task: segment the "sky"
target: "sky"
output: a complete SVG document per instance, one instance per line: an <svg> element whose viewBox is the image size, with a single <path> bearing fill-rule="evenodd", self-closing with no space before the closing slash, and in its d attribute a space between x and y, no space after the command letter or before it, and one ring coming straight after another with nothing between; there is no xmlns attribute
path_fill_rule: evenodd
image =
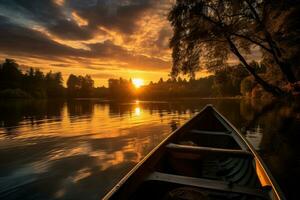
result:
<svg viewBox="0 0 300 200"><path fill-rule="evenodd" d="M169 39L172 35L172 29L167 19L168 12L174 0L0 0L0 60L7 58L15 59L21 66L24 71L30 66L40 69L45 72L51 71L56 72L62 72L65 82L70 74L81 75L90 74L95 81L95 86L107 85L108 78L143 78L146 84L151 81L158 81L160 77L167 79L171 69L171 51L168 47Z"/></svg>

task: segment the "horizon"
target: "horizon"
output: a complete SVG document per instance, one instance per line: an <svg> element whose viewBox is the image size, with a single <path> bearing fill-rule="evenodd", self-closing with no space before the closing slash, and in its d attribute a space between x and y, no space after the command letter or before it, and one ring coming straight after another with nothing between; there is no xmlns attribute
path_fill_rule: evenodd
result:
<svg viewBox="0 0 300 200"><path fill-rule="evenodd" d="M137 89L143 86L148 86L151 82L156 83L162 78L165 82L166 81L171 78L169 74L165 77L160 77L156 80L150 80L146 81L145 79L137 77L131 77L125 78L121 76L119 77L106 77L108 78L103 81L107 81L101 85L97 84L96 79L92 76L94 75L86 74L78 74L68 73L70 74L65 74L65 77L62 73L63 77L63 86L67 88L67 81L70 75L72 74L78 76L84 76L89 75L93 79L95 88L105 87L108 88L108 83L110 79L123 79L128 81L131 80L136 87ZM11 60L15 61L18 65L22 73L27 73L30 68L34 69L35 70L39 70L45 74L51 71L53 73L61 73L60 71L46 70L42 70L38 67L26 66L22 64L17 62L16 60L8 58L6 58L2 61L0 61L0 65L6 61L7 60ZM201 76L200 77L198 72L198 76L194 77L197 79L205 78L213 74L205 71L201 71ZM188 79L191 78L187 75L181 75L176 78Z"/></svg>
<svg viewBox="0 0 300 200"><path fill-rule="evenodd" d="M54 0L46 1L29 1L25 3L18 1L1 1L0 6L0 31L1 35L0 40L0 60L7 58L15 59L25 71L28 67L38 68L45 73L46 71L62 72L65 82L70 73L77 75L88 74L93 77L96 86L107 85L107 79L120 77L129 78L138 78L143 79L145 83L155 80L156 76L167 78L171 68L171 51L168 46L169 39L173 33L167 18L168 12L172 5L173 0L147 1L128 1L124 2L116 1L89 1L84 3L76 1Z"/></svg>
<svg viewBox="0 0 300 200"><path fill-rule="evenodd" d="M58 69L57 71L52 69L44 69L39 67L29 66L23 64L12 58L5 58L2 60L0 60L0 64L5 62L6 59L13 60L19 65L20 70L24 73L25 73L31 68L37 70L39 70L45 74L49 72L58 73L58 72L62 73L63 80L63 85L64 87L68 86L66 84L68 79L71 74L78 76L81 76L90 75L92 79L93 79L95 83L94 84L95 88L100 87L108 87L108 83L109 79L119 79L121 78L127 80L133 79L131 80L137 79L139 79L143 82L138 84L141 86L149 85L151 81L152 82L158 82L161 77L165 81L171 78L169 74L171 72L169 72L164 77L164 75L159 77L155 79L145 79L140 77L142 76L134 76L136 75L123 77L121 73L119 77L117 76L107 77L101 79L101 82L97 82L100 81L92 75L94 74L88 74L84 72L82 74L69 72L67 73L63 73ZM196 77L194 78L198 79L210 76L213 74L204 70L199 73L196 73ZM190 78L189 75L181 75L177 77L188 79Z"/></svg>
<svg viewBox="0 0 300 200"><path fill-rule="evenodd" d="M160 0L155 2L148 0L130 0L126 1L110 0L88 0L83 2L75 0L48 0L42 1L5 0L0 2L0 59L13 59L25 75L21 75L20 70L16 70L12 63L6 63L16 72L12 73L4 67L1 71L3 94L7 96L14 95L14 91L4 91L8 89L22 89L23 96L46 96L47 92L51 95L50 87L56 87L58 93L62 86L69 86L69 80L83 88L86 82L91 87L109 87L108 80L122 78L126 80L132 79L136 88L157 81L161 78L165 80L172 79L176 77L187 78L192 77L197 79L211 75L215 75L214 87L219 87L215 94L237 94L252 95L256 96L256 91L263 89L275 96L282 96L286 93L296 93L300 88L297 84L297 73L293 68L297 67L297 62L293 65L287 62L288 58L293 61L297 53L292 46L289 54L279 51L288 45L287 40L276 41L278 45L272 45L278 38L272 38L272 34L276 35L276 28L269 33L264 30L258 30L261 20L246 15L241 18L237 15L233 14L229 16L227 12L239 12L234 8L225 6L227 10L219 10L219 3L207 1L207 5L201 1L195 4L172 0ZM26 75L29 68L38 69L45 74L49 72L56 72L56 78L49 76L45 79L41 73L37 73L27 80ZM288 38L293 36L293 29L280 18L277 26L287 26ZM205 7L216 6L215 15L209 16ZM241 66L228 74L221 68L231 68L235 66ZM241 11L245 13L249 6L239 4ZM286 4L292 8L285 12L293 17L293 5ZM226 84L234 87L233 93L226 91ZM241 24L235 30L231 28L237 21ZM256 68L262 65L268 65L268 70ZM276 81L283 81L279 87L275 85ZM224 12L224 17L218 17L220 11ZM55 86L48 83L51 79L55 82ZM250 19L253 26L247 28ZM220 82L226 82L225 86L220 86ZM269 17L276 13L270 11ZM225 28L217 24L226 24ZM275 76L272 72L281 73ZM253 80L259 84L257 88ZM42 95L34 94L41 91ZM271 21L266 21L266 27ZM44 86L38 87L38 82ZM226 32L220 34L220 30ZM272 76L273 80L268 80Z"/></svg>
<svg viewBox="0 0 300 200"><path fill-rule="evenodd" d="M115 1L107 1L99 2L90 0L85 4L76 1L54 0L48 0L42 3L38 1L29 1L25 3L17 1L0 1L0 44L0 60L3 61L7 58L16 60L20 65L21 69L26 71L30 66L45 73L49 71L61 72L64 80L64 86L69 75L91 75L95 82L95 86L107 85L107 79L122 77L126 79L133 78L143 79L145 84L155 81L158 76L168 80L172 65L171 50L168 45L173 31L167 19L168 13L175 0L143 1L129 1L123 2ZM198 71L197 77L207 76L207 71ZM229 63L236 63L233 57ZM255 51L252 56L257 57Z"/></svg>

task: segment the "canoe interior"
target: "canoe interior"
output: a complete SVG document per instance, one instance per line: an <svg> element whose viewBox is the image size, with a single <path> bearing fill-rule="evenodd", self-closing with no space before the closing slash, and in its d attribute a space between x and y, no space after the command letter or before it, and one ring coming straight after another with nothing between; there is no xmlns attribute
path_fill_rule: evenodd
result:
<svg viewBox="0 0 300 200"><path fill-rule="evenodd" d="M180 199L184 200L203 199L269 199L270 187L263 187L257 174L256 169L256 163L253 155L234 133L234 131L218 118L218 116L211 107L208 107L199 114L175 132L164 142L131 174L126 179L123 183L117 186L107 199L171 199Z"/></svg>

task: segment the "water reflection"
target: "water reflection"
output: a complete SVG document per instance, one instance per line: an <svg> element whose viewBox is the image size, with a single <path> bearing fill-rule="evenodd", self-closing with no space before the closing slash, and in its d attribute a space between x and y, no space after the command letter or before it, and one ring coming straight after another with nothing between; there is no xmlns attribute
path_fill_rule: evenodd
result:
<svg viewBox="0 0 300 200"><path fill-rule="evenodd" d="M245 135L246 139L250 142L255 149L259 151L260 150L260 146L262 141L263 133L263 131L259 124L255 128L251 130L247 130Z"/></svg>
<svg viewBox="0 0 300 200"><path fill-rule="evenodd" d="M94 109L94 103L91 101L79 101L71 100L67 102L67 107L68 113L70 117L73 121L71 122L76 122L77 117L83 117L90 118L93 113Z"/></svg>
<svg viewBox="0 0 300 200"><path fill-rule="evenodd" d="M299 157L297 141L299 129L299 107L292 105L286 105L276 106L272 109L264 109L263 103L258 104L252 101L232 100L198 100L194 99L168 102L156 102L134 101L124 102L91 100L63 101L44 101L0 102L0 199L98 199L106 193L116 182L171 132L200 110L208 103L212 103L235 125L243 129L247 138L261 154L282 185L289 184L299 175ZM283 189L293 197L290 187ZM287 173L289 178L284 178Z"/></svg>
<svg viewBox="0 0 300 200"><path fill-rule="evenodd" d="M158 113L166 113L167 103L156 105L152 103L130 102L69 101L65 102L43 101L25 103L16 101L12 104L1 104L0 119L1 123L0 158L1 168L0 177L0 199L70 199L82 199L82 197L90 199L98 199L114 185L132 166L138 162L171 131L169 121L179 124L191 116L179 114L174 109L167 115L162 115Z"/></svg>
<svg viewBox="0 0 300 200"><path fill-rule="evenodd" d="M55 122L60 121L62 109L64 105L64 102L58 101L31 101L0 101L0 121L1 127L5 129L5 134L14 136L12 135L18 134L18 130L20 125L29 126L29 125L33 127L43 123L46 121L49 122Z"/></svg>
<svg viewBox="0 0 300 200"><path fill-rule="evenodd" d="M136 116L140 116L141 114L141 108L140 107L136 107L135 110L135 114Z"/></svg>

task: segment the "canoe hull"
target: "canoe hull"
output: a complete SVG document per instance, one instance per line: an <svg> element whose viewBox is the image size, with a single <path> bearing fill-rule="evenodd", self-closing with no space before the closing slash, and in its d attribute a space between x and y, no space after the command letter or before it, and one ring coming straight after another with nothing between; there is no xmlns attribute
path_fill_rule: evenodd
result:
<svg viewBox="0 0 300 200"><path fill-rule="evenodd" d="M157 146L120 181L103 199L193 199L215 199L213 197L219 197L217 199L285 199L275 181L252 146L246 140L240 132L223 116L211 105L207 105L195 116L189 120L181 127L176 130ZM179 198L180 194L185 196Z"/></svg>

